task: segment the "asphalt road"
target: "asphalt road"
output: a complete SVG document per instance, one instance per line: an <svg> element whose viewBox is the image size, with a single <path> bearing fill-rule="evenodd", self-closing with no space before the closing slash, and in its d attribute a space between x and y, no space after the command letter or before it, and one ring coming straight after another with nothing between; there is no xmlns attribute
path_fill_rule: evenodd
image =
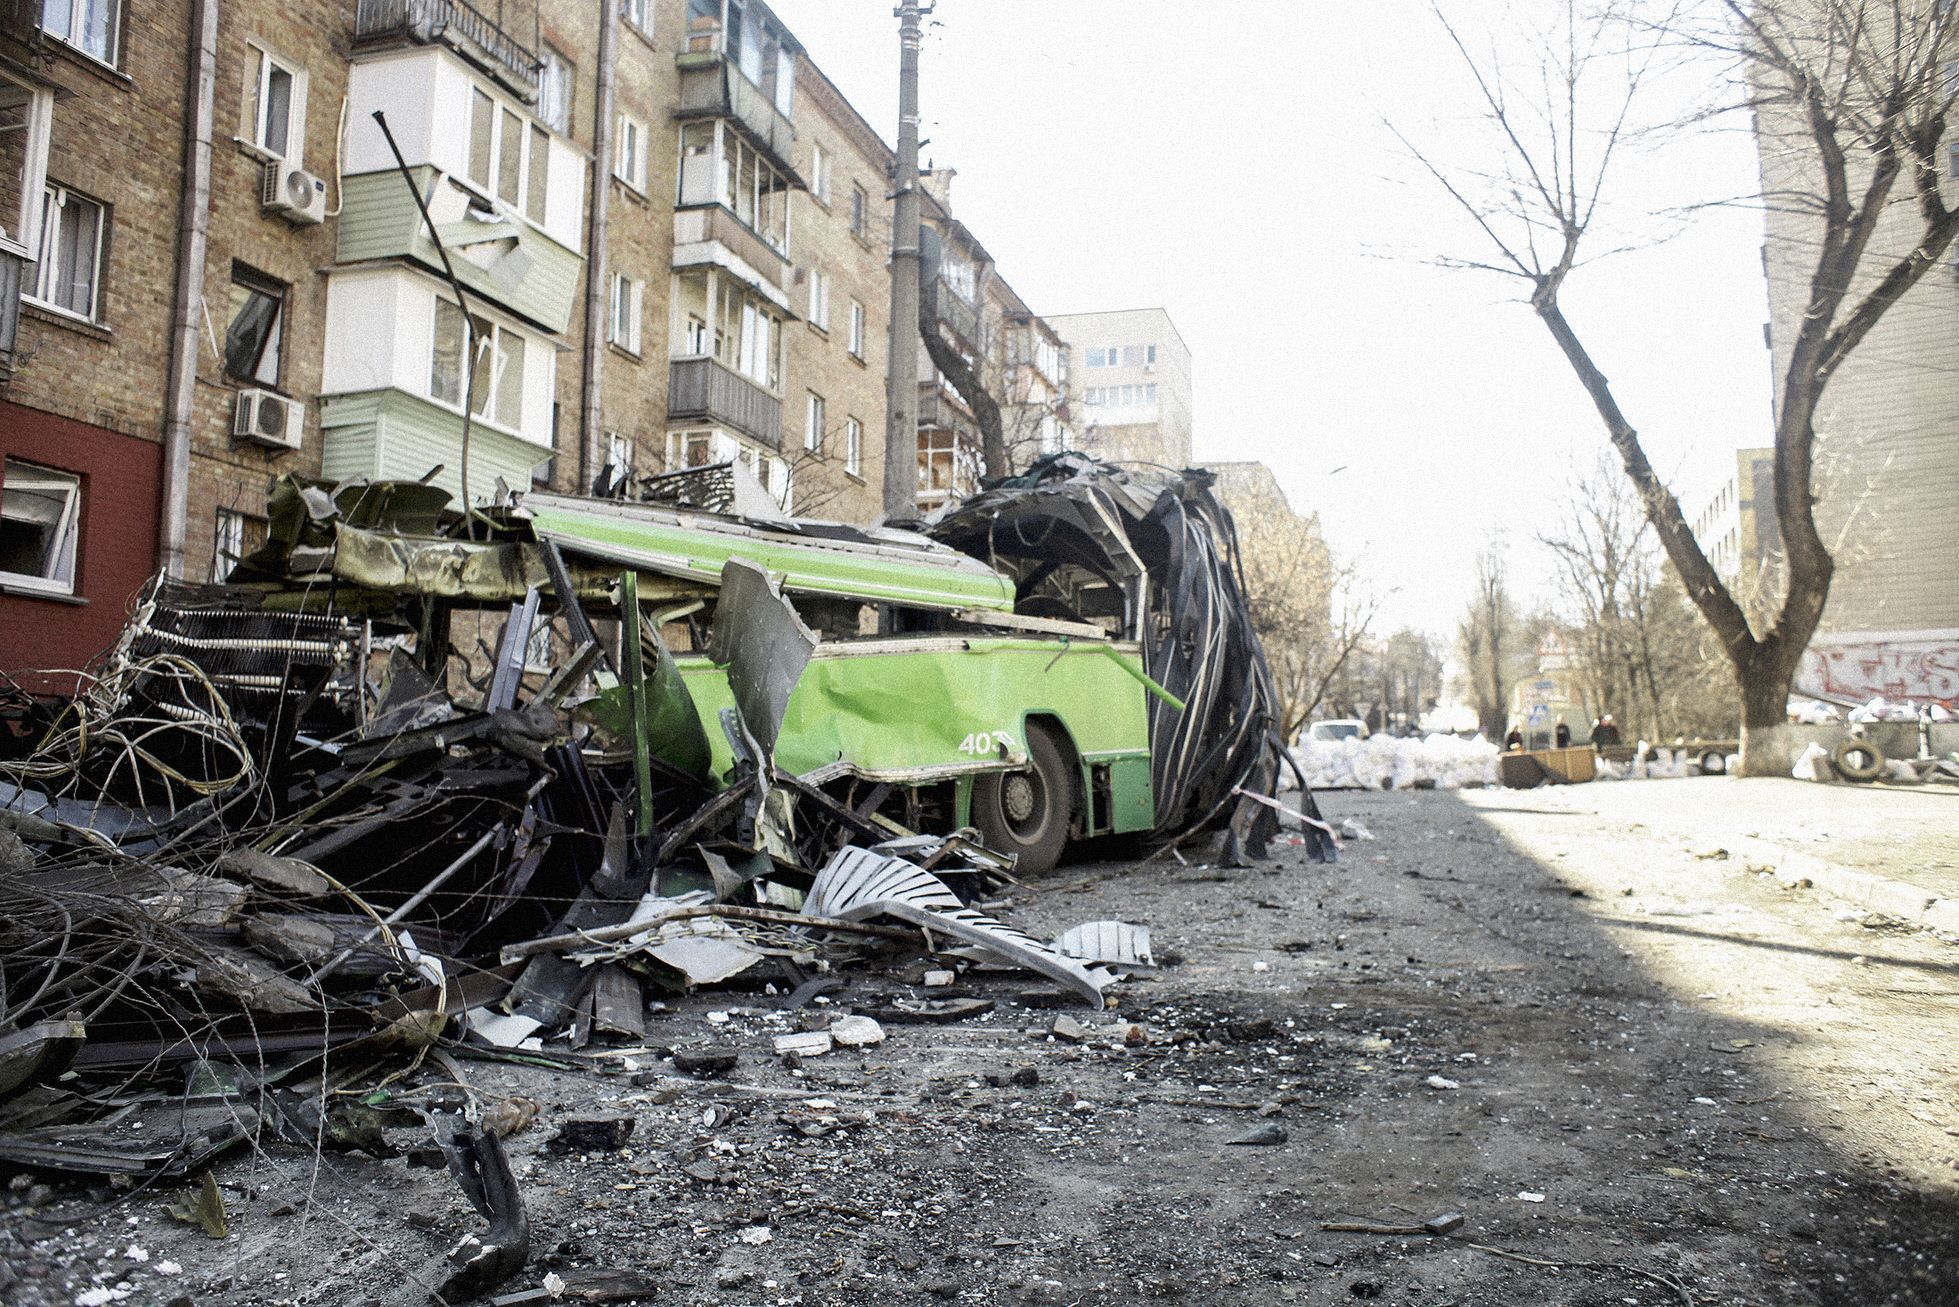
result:
<svg viewBox="0 0 1959 1307"><path fill-rule="evenodd" d="M750 1304L1046 1303L1761 1304L1952 1304L1959 1300L1959 949L1926 933L1853 918L1816 891L1785 889L1740 858L1715 856L1723 819L1706 831L1588 810L1562 791L1324 795L1327 814L1367 825L1334 867L1305 863L1296 848L1249 872L1176 861L1068 867L1018 893L1007 917L1035 933L1108 917L1151 925L1161 969L1120 987L1118 1011L1045 1007L1026 976L967 971L956 990L997 1001L992 1012L947 1026L887 1025L884 1044L784 1068L769 1040L808 1019L757 988L680 996L651 1021L653 1046L733 1046L740 1059L725 1081L679 1077L655 1051L629 1060L636 1079L470 1064L485 1091L534 1097L541 1120L508 1143L531 1210L534 1258L510 1289L611 1266L653 1276L660 1302ZM444 1175L391 1161L274 1147L221 1168L233 1234L217 1243L160 1214L168 1195L57 1192L31 1210L15 1189L12 1301L72 1304L92 1287L127 1287L129 1302L365 1304L423 1301L414 1283L475 1219ZM565 1155L545 1147L568 1112L629 1112L636 1128L622 1151ZM853 967L830 1012L911 992L921 966ZM1333 1232L1324 1222L1418 1223L1450 1211L1465 1222L1447 1237Z"/></svg>

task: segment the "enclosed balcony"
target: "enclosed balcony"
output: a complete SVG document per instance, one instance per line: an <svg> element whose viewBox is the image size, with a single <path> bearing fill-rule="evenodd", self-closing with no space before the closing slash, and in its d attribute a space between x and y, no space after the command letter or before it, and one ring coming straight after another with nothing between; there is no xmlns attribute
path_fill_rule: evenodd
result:
<svg viewBox="0 0 1959 1307"><path fill-rule="evenodd" d="M675 56L680 73L680 97L674 116L681 118L731 118L785 171L793 168L794 65L800 47L761 4L750 0L690 0L687 46Z"/></svg>
<svg viewBox="0 0 1959 1307"><path fill-rule="evenodd" d="M754 382L708 355L671 360L667 411L670 418L711 421L748 436L776 451L782 446L782 404L778 398Z"/></svg>
<svg viewBox="0 0 1959 1307"><path fill-rule="evenodd" d="M527 102L535 100L542 67L538 55L465 0L359 0L354 38L355 49L389 46L395 44L445 44Z"/></svg>

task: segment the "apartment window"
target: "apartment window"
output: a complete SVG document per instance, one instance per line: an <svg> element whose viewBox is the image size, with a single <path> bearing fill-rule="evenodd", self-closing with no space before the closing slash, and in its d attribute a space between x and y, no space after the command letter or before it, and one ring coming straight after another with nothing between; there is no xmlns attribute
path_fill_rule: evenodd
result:
<svg viewBox="0 0 1959 1307"><path fill-rule="evenodd" d="M79 477L8 459L0 467L0 584L55 593L72 593L81 493Z"/></svg>
<svg viewBox="0 0 1959 1307"><path fill-rule="evenodd" d="M107 209L99 203L55 184L45 187L35 289L31 297L44 305L90 321L98 319L104 236L107 225Z"/></svg>
<svg viewBox="0 0 1959 1307"><path fill-rule="evenodd" d="M617 120L614 171L614 176L636 190L643 192L646 187L646 126L629 115L620 114Z"/></svg>
<svg viewBox="0 0 1959 1307"><path fill-rule="evenodd" d="M48 34L112 67L118 62L121 0L41 0L41 28Z"/></svg>
<svg viewBox="0 0 1959 1307"><path fill-rule="evenodd" d="M615 273L612 285L609 342L637 356L641 349L641 318L644 283Z"/></svg>
<svg viewBox="0 0 1959 1307"><path fill-rule="evenodd" d="M1157 361L1157 345L1151 344L1144 347L1146 356L1145 360L1147 365L1154 366Z"/></svg>
<svg viewBox="0 0 1959 1307"><path fill-rule="evenodd" d="M869 218L867 193L861 185L852 183L850 228L853 234L861 239L867 239Z"/></svg>
<svg viewBox="0 0 1959 1307"><path fill-rule="evenodd" d="M247 46L253 61L251 80L247 86L246 127L251 144L266 155L299 164L304 138L306 75L302 68L255 44Z"/></svg>
<svg viewBox="0 0 1959 1307"><path fill-rule="evenodd" d="M468 371L471 326L475 337L476 365L469 389L471 413L511 429L521 428L526 344L525 338L480 316L472 316L467 327L462 312L450 301L435 300L429 394L433 400L460 408Z"/></svg>
<svg viewBox="0 0 1959 1307"><path fill-rule="evenodd" d="M806 450L814 452L820 451L823 446L826 415L826 402L824 397L812 391L807 398L804 445Z"/></svg>
<svg viewBox="0 0 1959 1307"><path fill-rule="evenodd" d="M717 461L715 433L709 431L671 432L668 442L668 466L670 470L679 470L704 466Z"/></svg>
<svg viewBox="0 0 1959 1307"><path fill-rule="evenodd" d="M1115 367L1120 366L1120 347L1109 347L1089 347L1087 351L1086 366L1090 368Z"/></svg>
<svg viewBox="0 0 1959 1307"><path fill-rule="evenodd" d="M831 197L831 155L820 145L813 143L810 170L810 192L812 197L827 207Z"/></svg>
<svg viewBox="0 0 1959 1307"><path fill-rule="evenodd" d="M495 196L513 209L519 209L533 220L542 222L548 180L549 134L478 87L472 89L470 101L468 179L484 192Z"/></svg>
<svg viewBox="0 0 1959 1307"><path fill-rule="evenodd" d="M276 388L280 374L286 285L240 265L234 265L229 295L225 353L225 374L233 379Z"/></svg>
<svg viewBox="0 0 1959 1307"><path fill-rule="evenodd" d="M630 475L633 469L633 448L631 440L623 434L613 431L605 431L604 435L605 451L605 466L607 471Z"/></svg>
<svg viewBox="0 0 1959 1307"><path fill-rule="evenodd" d="M573 114L574 65L556 49L546 45L543 51L539 79L537 115L547 128L562 134L570 134Z"/></svg>
<svg viewBox="0 0 1959 1307"><path fill-rule="evenodd" d="M812 270L810 274L810 295L808 319L811 325L826 332L829 328L829 297L831 278L829 274Z"/></svg>
<svg viewBox="0 0 1959 1307"><path fill-rule="evenodd" d="M947 431L924 431L918 437L917 472L917 489L920 497L948 493L954 490L957 447L957 435Z"/></svg>
<svg viewBox="0 0 1959 1307"><path fill-rule="evenodd" d="M862 303L853 299L851 303L848 336L848 352L860 361L864 360L866 348L866 310Z"/></svg>
<svg viewBox="0 0 1959 1307"><path fill-rule="evenodd" d="M846 472L853 476L862 476L862 461L863 427L860 420L853 416L846 419L845 428L845 447L844 452Z"/></svg>
<svg viewBox="0 0 1959 1307"><path fill-rule="evenodd" d="M642 31L650 33L651 29L648 0L621 0L621 16L628 22Z"/></svg>
<svg viewBox="0 0 1959 1307"><path fill-rule="evenodd" d="M780 319L762 309L758 302L749 300L742 303L737 369L752 380L772 390L777 387L780 331Z"/></svg>
<svg viewBox="0 0 1959 1307"><path fill-rule="evenodd" d="M216 514L213 558L210 579L214 585L226 581L237 561L263 546L267 539L268 525L266 519L227 509L219 509Z"/></svg>
<svg viewBox="0 0 1959 1307"><path fill-rule="evenodd" d="M700 315L689 314L686 320L684 334L684 356L698 356L710 353L710 347L707 323Z"/></svg>

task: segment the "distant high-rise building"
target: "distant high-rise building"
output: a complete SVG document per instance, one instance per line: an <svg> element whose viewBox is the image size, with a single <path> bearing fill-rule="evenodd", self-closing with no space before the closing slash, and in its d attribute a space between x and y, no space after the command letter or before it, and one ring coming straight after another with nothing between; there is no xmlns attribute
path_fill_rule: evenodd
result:
<svg viewBox="0 0 1959 1307"><path fill-rule="evenodd" d="M1047 321L1068 346L1069 365L1067 384L1070 423L1079 449L1107 460L1151 462L1181 469L1192 461L1192 389L1190 352L1166 311L1159 308L1047 316Z"/></svg>

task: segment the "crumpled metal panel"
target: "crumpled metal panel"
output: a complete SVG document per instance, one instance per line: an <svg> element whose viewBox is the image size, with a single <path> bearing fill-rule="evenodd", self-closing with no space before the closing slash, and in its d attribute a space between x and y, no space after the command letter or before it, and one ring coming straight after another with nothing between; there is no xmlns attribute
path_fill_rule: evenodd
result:
<svg viewBox="0 0 1959 1307"><path fill-rule="evenodd" d="M731 690L747 727L772 757L792 692L816 650L817 638L783 597L779 583L763 569L743 559L730 558L722 569L720 597L709 655L714 662L727 667Z"/></svg>
<svg viewBox="0 0 1959 1307"><path fill-rule="evenodd" d="M1150 927L1110 920L1084 923L1071 928L1056 938L1055 947L1063 954L1083 961L1131 969L1154 967Z"/></svg>
<svg viewBox="0 0 1959 1307"><path fill-rule="evenodd" d="M941 879L905 861L853 846L840 850L814 879L804 909L811 914L860 921L886 915L958 940L1010 964L1039 973L1100 1008L1104 990L1117 978L1102 968L1091 969L1042 942L984 914L963 906Z"/></svg>

